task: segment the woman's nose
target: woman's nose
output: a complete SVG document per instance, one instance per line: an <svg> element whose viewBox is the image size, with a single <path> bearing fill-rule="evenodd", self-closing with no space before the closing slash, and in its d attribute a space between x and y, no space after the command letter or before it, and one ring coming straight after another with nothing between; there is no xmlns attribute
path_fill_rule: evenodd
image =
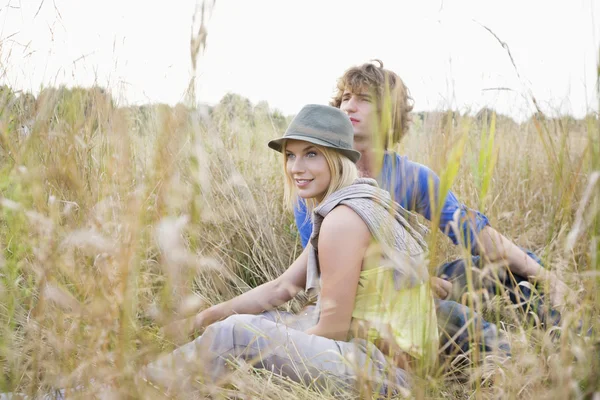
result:
<svg viewBox="0 0 600 400"><path fill-rule="evenodd" d="M291 173L294 174L304 172L304 167L302 159L302 157L298 157L292 161L291 169Z"/></svg>

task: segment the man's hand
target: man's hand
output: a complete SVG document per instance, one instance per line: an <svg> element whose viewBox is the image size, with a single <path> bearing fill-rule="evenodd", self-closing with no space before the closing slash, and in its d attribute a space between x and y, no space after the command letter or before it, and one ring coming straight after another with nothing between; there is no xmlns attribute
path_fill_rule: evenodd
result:
<svg viewBox="0 0 600 400"><path fill-rule="evenodd" d="M559 310L567 304L575 301L576 294L562 281L553 273L548 273L547 276L549 293L548 293L552 307L559 309Z"/></svg>
<svg viewBox="0 0 600 400"><path fill-rule="evenodd" d="M526 253L505 237L496 231L491 226L486 226L480 233L478 238L487 258L493 262L503 261L508 262L508 267L512 273L525 277L531 281L536 281L546 288L552 307L556 308L560 310L565 304L574 302L576 298L576 293L557 277L555 273L545 269Z"/></svg>
<svg viewBox="0 0 600 400"><path fill-rule="evenodd" d="M437 298L442 299L447 299L451 293L452 289L452 283L443 279L433 276L430 279L431 286L434 294Z"/></svg>

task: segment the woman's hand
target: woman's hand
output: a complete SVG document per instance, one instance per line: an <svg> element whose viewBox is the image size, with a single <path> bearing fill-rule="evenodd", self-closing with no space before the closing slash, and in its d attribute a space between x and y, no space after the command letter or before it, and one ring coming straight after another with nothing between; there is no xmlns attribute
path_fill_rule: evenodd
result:
<svg viewBox="0 0 600 400"><path fill-rule="evenodd" d="M189 341L190 334L193 330L194 320L195 316L186 318L174 321L164 326L160 331L162 335L175 344L179 345Z"/></svg>
<svg viewBox="0 0 600 400"><path fill-rule="evenodd" d="M206 328L214 322L215 322L213 317L209 315L211 309L207 309L200 312L195 316L193 318L193 333L199 335L203 333Z"/></svg>
<svg viewBox="0 0 600 400"><path fill-rule="evenodd" d="M175 321L170 323L161 329L162 334L171 340L174 344L179 345L187 342L202 334L205 329L213 322L209 314L209 309L207 309L202 311L194 316Z"/></svg>
<svg viewBox="0 0 600 400"><path fill-rule="evenodd" d="M432 276L430 279L431 287L434 294L437 298L445 300L450 296L452 289L452 283L443 279L438 277Z"/></svg>

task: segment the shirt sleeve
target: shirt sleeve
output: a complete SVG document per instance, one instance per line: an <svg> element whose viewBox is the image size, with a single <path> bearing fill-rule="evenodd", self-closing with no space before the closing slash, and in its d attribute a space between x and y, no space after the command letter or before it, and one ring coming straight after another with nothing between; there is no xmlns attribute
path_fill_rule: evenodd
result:
<svg viewBox="0 0 600 400"><path fill-rule="evenodd" d="M294 214L295 220L298 230L303 248L305 248L309 240L312 233L312 222L307 213L306 205L303 199L299 198L297 203L294 207Z"/></svg>
<svg viewBox="0 0 600 400"><path fill-rule="evenodd" d="M439 224L439 229L452 240L455 245L461 245L475 255L479 254L476 238L485 227L489 225L489 221L487 217L479 211L471 209L467 207L459 201L453 192L449 191L446 196L441 213ZM415 184L415 190L412 194L415 201L415 210L429 220L432 218L432 201L434 205L438 205L440 180L438 176L430 169L423 165L409 161L418 172L414 175L418 178ZM430 193L433 193L435 197L433 201L430 197ZM430 190L430 185L433 185L433 190Z"/></svg>

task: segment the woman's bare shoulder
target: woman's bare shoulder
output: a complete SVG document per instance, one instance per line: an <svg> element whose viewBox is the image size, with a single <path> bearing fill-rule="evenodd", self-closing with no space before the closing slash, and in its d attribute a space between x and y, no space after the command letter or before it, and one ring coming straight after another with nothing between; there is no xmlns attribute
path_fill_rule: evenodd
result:
<svg viewBox="0 0 600 400"><path fill-rule="evenodd" d="M348 206L341 205L334 208L323 220L319 234L319 240L320 244L323 240L336 242L339 240L357 245L369 242L371 237L370 232L366 224L358 214Z"/></svg>

